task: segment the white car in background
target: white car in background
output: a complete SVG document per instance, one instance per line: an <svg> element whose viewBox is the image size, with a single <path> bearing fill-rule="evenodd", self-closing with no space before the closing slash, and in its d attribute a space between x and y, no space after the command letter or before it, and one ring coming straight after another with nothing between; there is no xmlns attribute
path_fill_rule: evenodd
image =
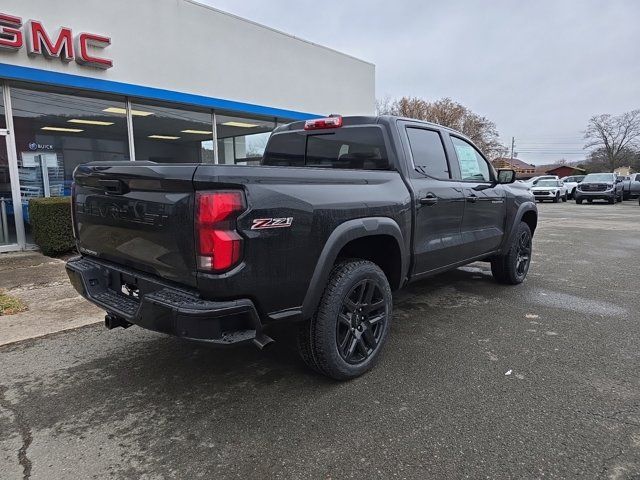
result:
<svg viewBox="0 0 640 480"><path fill-rule="evenodd" d="M551 200L555 203L557 203L561 200L566 203L568 194L564 183L558 179L544 179L542 180L538 180L535 185L530 188L531 193L532 193L537 201Z"/></svg>
<svg viewBox="0 0 640 480"><path fill-rule="evenodd" d="M519 180L519 182L525 186L530 189L534 186L536 186L539 181L544 180L559 180L559 177L555 175L547 175L543 176L539 176L526 180Z"/></svg>
<svg viewBox="0 0 640 480"><path fill-rule="evenodd" d="M576 175L572 176L563 177L561 180L564 184L567 190L568 198L574 198L576 189L579 183L584 179L586 175Z"/></svg>

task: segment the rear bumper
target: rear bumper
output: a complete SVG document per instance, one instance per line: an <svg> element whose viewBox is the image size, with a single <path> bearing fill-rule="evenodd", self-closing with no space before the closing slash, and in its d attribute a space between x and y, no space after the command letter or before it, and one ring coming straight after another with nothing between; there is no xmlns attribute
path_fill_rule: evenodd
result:
<svg viewBox="0 0 640 480"><path fill-rule="evenodd" d="M253 341L258 344L264 344L265 338L260 320L253 302L249 298L230 301L212 301L200 299L194 292L169 285L143 273L86 257L77 257L68 261L66 269L73 286L83 297L107 311L109 315L115 316L135 325L151 330L189 339L220 345L232 345ZM137 297L128 296L121 292L124 285L137 287Z"/></svg>

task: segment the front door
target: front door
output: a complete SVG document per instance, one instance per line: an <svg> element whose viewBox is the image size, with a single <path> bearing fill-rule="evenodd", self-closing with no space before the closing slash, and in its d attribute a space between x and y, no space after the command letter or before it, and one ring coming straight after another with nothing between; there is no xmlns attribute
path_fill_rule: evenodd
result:
<svg viewBox="0 0 640 480"><path fill-rule="evenodd" d="M415 225L413 242L414 258L413 274L418 275L434 271L455 263L458 259L458 249L461 243L460 228L464 206L464 202L460 181L452 179L449 161L446 155L440 131L426 128L422 125L407 124L404 128L404 139L411 154L413 164L409 176L415 199Z"/></svg>
<svg viewBox="0 0 640 480"><path fill-rule="evenodd" d="M465 202L464 211L461 228L461 233L464 250L464 256L468 259L475 258L494 251L499 247L503 239L505 229L506 213L505 188L501 185L496 183L493 170L480 152L470 143L458 137L450 135L458 163Z"/></svg>

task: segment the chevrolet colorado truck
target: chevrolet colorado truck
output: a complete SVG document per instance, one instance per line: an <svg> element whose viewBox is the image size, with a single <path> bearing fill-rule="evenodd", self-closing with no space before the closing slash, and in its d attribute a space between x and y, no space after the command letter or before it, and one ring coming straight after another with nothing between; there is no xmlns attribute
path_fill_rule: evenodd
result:
<svg viewBox="0 0 640 480"><path fill-rule="evenodd" d="M389 334L392 317L392 292L407 284L474 261L488 261L498 283L520 284L529 270L538 215L533 195L524 188L514 185L515 171L494 169L472 142L459 133L434 124L396 117L330 117L282 125L271 134L260 166L210 164L162 164L150 162L97 162L80 165L74 173L72 212L75 235L80 256L69 260L66 267L73 286L88 300L106 310L105 325L109 328L135 326L220 346L252 342L261 348L272 342L273 328L278 325L294 330L298 349L304 361L318 372L342 381L362 374L376 363Z"/></svg>

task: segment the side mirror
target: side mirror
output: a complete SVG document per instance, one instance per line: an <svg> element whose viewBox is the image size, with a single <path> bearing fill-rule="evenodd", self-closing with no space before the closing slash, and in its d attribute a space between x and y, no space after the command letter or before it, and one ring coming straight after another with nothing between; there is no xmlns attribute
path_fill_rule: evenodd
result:
<svg viewBox="0 0 640 480"><path fill-rule="evenodd" d="M508 169L500 169L499 171L498 169L497 183L502 184L510 184L515 182L516 178L516 173L514 170Z"/></svg>

